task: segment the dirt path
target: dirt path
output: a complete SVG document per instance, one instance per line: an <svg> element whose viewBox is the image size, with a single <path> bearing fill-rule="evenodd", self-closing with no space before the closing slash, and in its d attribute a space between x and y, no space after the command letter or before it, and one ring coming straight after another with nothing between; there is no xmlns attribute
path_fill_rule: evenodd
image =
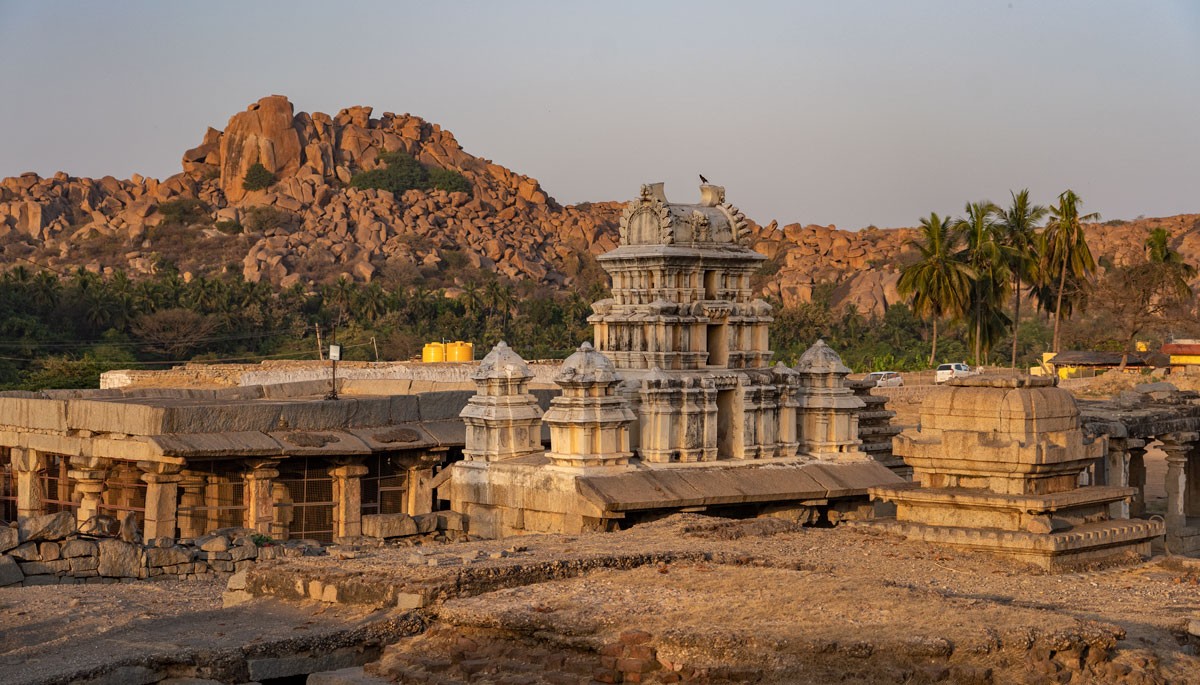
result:
<svg viewBox="0 0 1200 685"><path fill-rule="evenodd" d="M75 681L108 672L112 683L129 682L154 673L222 678L234 682L249 680L246 659L265 660L310 648L336 650L346 635L360 634L349 641L360 641L380 625L383 616L345 606L258 601L229 609L220 607L224 581L170 581L112 585L71 585L0 589L0 684L17 685Z"/></svg>

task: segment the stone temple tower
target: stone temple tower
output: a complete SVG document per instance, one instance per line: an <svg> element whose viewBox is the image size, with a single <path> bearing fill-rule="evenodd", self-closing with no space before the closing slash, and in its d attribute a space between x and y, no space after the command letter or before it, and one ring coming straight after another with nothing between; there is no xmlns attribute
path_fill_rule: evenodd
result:
<svg viewBox="0 0 1200 685"><path fill-rule="evenodd" d="M699 204L668 204L661 183L643 185L639 198L628 204L621 217L619 247L597 258L611 277L613 297L593 304L594 348L609 357L625 382L625 393L640 417L632 438L643 462L692 462L782 456L777 433L782 393L769 367L768 330L771 306L754 296L750 278L765 257L738 242L747 227L743 213L725 201L723 187L704 184Z"/></svg>
<svg viewBox="0 0 1200 685"><path fill-rule="evenodd" d="M527 385L532 374L507 346L500 345L487 356L474 378L480 390L461 413L467 429L463 460L448 467L438 493L467 518L472 536L499 537L536 532L580 532L612 529L678 510L773 516L806 523L867 518L874 509L867 498L867 487L900 483L900 478L859 450L857 419L863 404L845 385L848 370L834 351L819 341L794 368L771 363L768 335L772 307L754 295L750 278L765 258L741 243L747 222L718 186L702 185L698 204L668 203L660 183L643 186L639 197L627 205L621 218L619 247L597 258L612 278L612 297L593 304L594 345L584 344L564 362L554 380L561 389L542 418ZM550 446L544 453L534 439L541 424L549 428Z"/></svg>

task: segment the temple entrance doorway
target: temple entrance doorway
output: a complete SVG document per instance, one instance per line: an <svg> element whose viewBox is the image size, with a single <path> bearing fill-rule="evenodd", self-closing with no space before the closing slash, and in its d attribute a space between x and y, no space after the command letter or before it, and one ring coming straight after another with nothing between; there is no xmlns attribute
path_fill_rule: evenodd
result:
<svg viewBox="0 0 1200 685"><path fill-rule="evenodd" d="M736 389L720 390L717 395L717 459L729 459L734 458L734 451L735 439L740 433L735 419L736 407Z"/></svg>

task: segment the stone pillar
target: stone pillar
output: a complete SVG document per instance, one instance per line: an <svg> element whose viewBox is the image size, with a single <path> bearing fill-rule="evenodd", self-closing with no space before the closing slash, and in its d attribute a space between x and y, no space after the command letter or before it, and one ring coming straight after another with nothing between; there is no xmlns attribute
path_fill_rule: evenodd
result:
<svg viewBox="0 0 1200 685"><path fill-rule="evenodd" d="M220 511L218 507L221 506L221 492L223 477L215 475L211 475L206 478L205 495L205 527L206 532L221 527L220 522Z"/></svg>
<svg viewBox="0 0 1200 685"><path fill-rule="evenodd" d="M361 491L361 478L368 473L368 467L356 462L338 464L327 471L333 480L332 485L334 503L333 508L334 537L356 537L361 535L362 508Z"/></svg>
<svg viewBox="0 0 1200 685"><path fill-rule="evenodd" d="M72 457L70 461L73 468L68 472L68 477L75 482L74 490L80 499L79 506L77 510L77 523L81 525L99 514L99 508L103 501L103 496L106 489L106 479L109 464L107 460L91 457Z"/></svg>
<svg viewBox="0 0 1200 685"><path fill-rule="evenodd" d="M244 526L269 536L274 520L274 503L272 497L272 481L280 475L277 469L278 460L251 460L246 462L247 470L244 474Z"/></svg>
<svg viewBox="0 0 1200 685"><path fill-rule="evenodd" d="M1177 432L1159 436L1166 454L1167 472L1165 485L1168 499L1165 519L1169 538L1172 532L1177 532L1186 526L1186 516L1185 499L1187 483L1187 456L1198 436L1196 432Z"/></svg>
<svg viewBox="0 0 1200 685"><path fill-rule="evenodd" d="M1129 485L1137 490L1130 504L1130 517L1139 517L1145 513L1145 488L1147 480L1147 472L1144 459L1145 451L1144 440L1142 445L1137 447L1129 446Z"/></svg>
<svg viewBox="0 0 1200 685"><path fill-rule="evenodd" d="M18 519L46 514L44 484L44 478L47 462L45 455L35 450L14 447L10 449L12 469L15 475L17 500L16 504Z"/></svg>
<svg viewBox="0 0 1200 685"><path fill-rule="evenodd" d="M181 481L179 485L182 491L180 498L180 510L178 516L179 534L181 538L196 538L204 535L207 529L207 517L204 510L205 504L205 491L207 480L205 475L190 471L182 471L181 476Z"/></svg>
<svg viewBox="0 0 1200 685"><path fill-rule="evenodd" d="M272 497L274 508L274 520L271 528L270 537L277 541L287 541L290 536L290 527L294 520L295 512L294 501L286 484L275 482L272 486Z"/></svg>
<svg viewBox="0 0 1200 685"><path fill-rule="evenodd" d="M1200 442L1193 442L1187 457L1186 473L1187 477L1185 496L1185 514L1190 517L1200 517Z"/></svg>
<svg viewBox="0 0 1200 685"><path fill-rule="evenodd" d="M179 483L184 479L180 473L181 465L152 462L138 462L138 468L142 470L141 478L147 485L143 531L144 539L148 541L157 538L176 538Z"/></svg>
<svg viewBox="0 0 1200 685"><path fill-rule="evenodd" d="M406 486L406 513L413 517L415 515L432 512L433 488L429 486L433 476L432 468L426 464L407 467Z"/></svg>
<svg viewBox="0 0 1200 685"><path fill-rule="evenodd" d="M1108 486L1127 487L1131 485L1131 450L1144 447L1145 441L1134 438L1110 438L1108 452L1104 462L1104 484ZM1132 506L1130 501L1124 500L1109 504L1110 519L1126 519L1130 518Z"/></svg>

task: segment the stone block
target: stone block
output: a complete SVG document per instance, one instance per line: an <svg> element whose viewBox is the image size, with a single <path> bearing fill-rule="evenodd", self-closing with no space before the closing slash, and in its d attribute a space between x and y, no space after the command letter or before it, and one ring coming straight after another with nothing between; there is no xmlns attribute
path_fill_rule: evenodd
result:
<svg viewBox="0 0 1200 685"><path fill-rule="evenodd" d="M61 548L59 544L55 542L42 542L39 546L39 551L42 561L55 561L61 558Z"/></svg>
<svg viewBox="0 0 1200 685"><path fill-rule="evenodd" d="M61 555L64 558L71 558L89 556L96 556L98 553L98 547L96 542L90 540L78 539L71 539L62 544Z"/></svg>
<svg viewBox="0 0 1200 685"><path fill-rule="evenodd" d="M0 553L6 552L18 546L20 542L19 529L7 526L4 526L0 528Z"/></svg>
<svg viewBox="0 0 1200 685"><path fill-rule="evenodd" d="M75 515L68 511L56 513L22 519L19 524L20 537L24 542L43 541L60 541L76 531Z"/></svg>
<svg viewBox="0 0 1200 685"><path fill-rule="evenodd" d="M248 544L240 544L232 547L229 551L231 561L238 562L246 560L255 559L258 555L258 548L252 543Z"/></svg>
<svg viewBox="0 0 1200 685"><path fill-rule="evenodd" d="M4 587L21 583L24 579L25 575L18 564L15 559L9 556L0 556L0 587Z"/></svg>
<svg viewBox="0 0 1200 685"><path fill-rule="evenodd" d="M229 579L227 583L227 590L234 591L245 590L247 586L247 573L243 571L234 573Z"/></svg>
<svg viewBox="0 0 1200 685"><path fill-rule="evenodd" d="M181 548L176 547L166 548L153 547L145 550L146 560L149 567L162 567L180 565L191 561L191 556L189 552Z"/></svg>
<svg viewBox="0 0 1200 685"><path fill-rule="evenodd" d="M20 561L40 561L40 552L37 543L30 542L19 545L8 552L9 555Z"/></svg>
<svg viewBox="0 0 1200 685"><path fill-rule="evenodd" d="M435 514L437 514L437 529L444 531L462 531L466 530L466 517L461 513L453 511L440 511Z"/></svg>
<svg viewBox="0 0 1200 685"><path fill-rule="evenodd" d="M20 564L22 572L27 576L49 574L56 574L68 572L70 569L70 560L57 560L48 562L36 561L24 562Z"/></svg>
<svg viewBox="0 0 1200 685"><path fill-rule="evenodd" d="M32 576L26 576L21 585L27 587L36 586L56 585L60 584L60 577L56 575L36 575Z"/></svg>
<svg viewBox="0 0 1200 685"><path fill-rule="evenodd" d="M72 574L78 574L84 572L97 572L99 563L98 556L83 556L81 557L73 557L67 560L69 564L69 569Z"/></svg>
<svg viewBox="0 0 1200 685"><path fill-rule="evenodd" d="M88 430L98 433L121 433L139 435L154 435L167 432L184 432L166 430L165 419L166 412L165 408L130 402L107 402L94 400L72 399L67 404L67 423L70 428Z"/></svg>
<svg viewBox="0 0 1200 685"><path fill-rule="evenodd" d="M422 421L433 421L447 419L457 419L471 397L475 395L474 391L464 390L459 391L425 392L419 394L420 417Z"/></svg>
<svg viewBox="0 0 1200 685"><path fill-rule="evenodd" d="M228 550L230 546L229 540L224 535L208 535L197 539L194 544L198 548L206 552L223 552Z"/></svg>
<svg viewBox="0 0 1200 685"><path fill-rule="evenodd" d="M98 570L101 576L117 578L137 578L143 575L143 570L145 566L145 555L141 546L115 539L105 539L99 541L99 557Z"/></svg>
<svg viewBox="0 0 1200 685"><path fill-rule="evenodd" d="M55 400L15 397L2 397L0 401L0 414L6 417L5 424L22 426L32 430L63 431L67 430L67 402L60 400Z"/></svg>
<svg viewBox="0 0 1200 685"><path fill-rule="evenodd" d="M362 517L362 531L364 536L384 539L416 535L418 531L417 523L412 517L405 514L373 514Z"/></svg>
<svg viewBox="0 0 1200 685"><path fill-rule="evenodd" d="M413 517L419 534L426 534L436 532L438 528L439 515L436 512L432 513L419 514Z"/></svg>

